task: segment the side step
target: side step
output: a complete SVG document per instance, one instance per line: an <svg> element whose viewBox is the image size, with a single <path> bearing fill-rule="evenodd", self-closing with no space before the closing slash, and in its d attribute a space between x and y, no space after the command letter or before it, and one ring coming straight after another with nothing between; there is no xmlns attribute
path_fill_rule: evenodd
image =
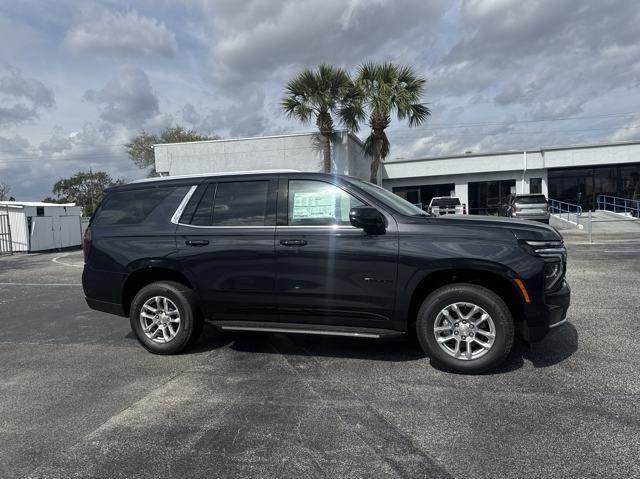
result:
<svg viewBox="0 0 640 479"><path fill-rule="evenodd" d="M278 333L291 333L321 335L355 337L379 339L386 338L395 338L404 336L404 332L395 330L375 328L323 325L315 324L293 323L262 322L243 321L208 321L208 323L222 330L233 331L256 331Z"/></svg>

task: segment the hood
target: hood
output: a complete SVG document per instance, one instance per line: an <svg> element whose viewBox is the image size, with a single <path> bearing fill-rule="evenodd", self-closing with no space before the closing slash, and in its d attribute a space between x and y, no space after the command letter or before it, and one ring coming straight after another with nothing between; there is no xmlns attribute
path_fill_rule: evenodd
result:
<svg viewBox="0 0 640 479"><path fill-rule="evenodd" d="M517 220L506 218L487 216L465 215L444 215L439 217L440 220L447 222L447 224L459 224L462 226L474 227L472 226L483 227L498 228L510 230L518 240L539 241L557 241L562 240L562 236L554 227L541 223L525 220Z"/></svg>

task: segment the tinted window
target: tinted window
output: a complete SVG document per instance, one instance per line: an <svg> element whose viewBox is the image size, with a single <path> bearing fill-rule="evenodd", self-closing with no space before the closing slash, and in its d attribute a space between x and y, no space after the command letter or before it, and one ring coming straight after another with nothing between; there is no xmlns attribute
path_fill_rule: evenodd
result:
<svg viewBox="0 0 640 479"><path fill-rule="evenodd" d="M289 180L288 207L288 224L301 226L308 225L320 226L329 225L350 225L349 212L352 207L364 205L359 200L337 187L326 182L307 180Z"/></svg>
<svg viewBox="0 0 640 479"><path fill-rule="evenodd" d="M435 199L435 197L432 201L432 206L458 206L461 204L458 198L441 198Z"/></svg>
<svg viewBox="0 0 640 479"><path fill-rule="evenodd" d="M99 225L128 225L142 223L175 189L175 187L165 187L161 188L153 188L124 191L110 193L104 200L92 221L92 224Z"/></svg>
<svg viewBox="0 0 640 479"><path fill-rule="evenodd" d="M186 221L193 225L200 226L210 226L212 222L213 205L216 186L214 183L207 186L205 193L201 197L192 215L191 221Z"/></svg>
<svg viewBox="0 0 640 479"><path fill-rule="evenodd" d="M247 181L243 182L238 182L218 183L213 210L213 226L261 226L265 225L268 191L268 181Z"/></svg>
<svg viewBox="0 0 640 479"><path fill-rule="evenodd" d="M517 197L516 196L515 203L524 204L537 204L546 203L546 199L544 195L536 195L532 196L521 196Z"/></svg>

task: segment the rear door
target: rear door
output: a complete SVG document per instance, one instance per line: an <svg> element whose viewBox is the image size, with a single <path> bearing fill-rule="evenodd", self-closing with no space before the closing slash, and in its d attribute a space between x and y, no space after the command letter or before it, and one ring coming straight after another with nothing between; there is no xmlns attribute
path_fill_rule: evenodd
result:
<svg viewBox="0 0 640 479"><path fill-rule="evenodd" d="M393 328L392 319L395 303L398 250L397 225L389 214L386 234L369 236L349 223L349 209L355 206L366 204L366 200L355 196L336 185L313 177L281 178L278 206L278 224L276 232L277 289L281 319L285 322Z"/></svg>
<svg viewBox="0 0 640 479"><path fill-rule="evenodd" d="M231 178L202 183L191 198L179 220L176 235L178 254L182 264L198 291L205 316L212 319L261 320L277 320L277 301L275 297L275 255L274 244L277 179L262 176L245 179Z"/></svg>

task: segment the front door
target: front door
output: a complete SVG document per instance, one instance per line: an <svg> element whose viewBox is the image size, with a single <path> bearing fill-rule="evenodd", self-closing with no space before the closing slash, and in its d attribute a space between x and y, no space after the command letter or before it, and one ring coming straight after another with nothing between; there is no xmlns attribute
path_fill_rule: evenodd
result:
<svg viewBox="0 0 640 479"><path fill-rule="evenodd" d="M283 178L280 182L276 236L277 290L279 297L279 309L282 320L287 322L392 328L397 271L398 239L396 223L390 215L386 234L369 235L349 224L349 208L364 204L365 200L355 197L334 184L314 179Z"/></svg>
<svg viewBox="0 0 640 479"><path fill-rule="evenodd" d="M277 179L237 181L230 181L220 180L199 186L180 219L176 232L177 247L181 262L200 296L204 315L211 319L260 320L277 320L277 301L275 295L275 259L274 240Z"/></svg>

